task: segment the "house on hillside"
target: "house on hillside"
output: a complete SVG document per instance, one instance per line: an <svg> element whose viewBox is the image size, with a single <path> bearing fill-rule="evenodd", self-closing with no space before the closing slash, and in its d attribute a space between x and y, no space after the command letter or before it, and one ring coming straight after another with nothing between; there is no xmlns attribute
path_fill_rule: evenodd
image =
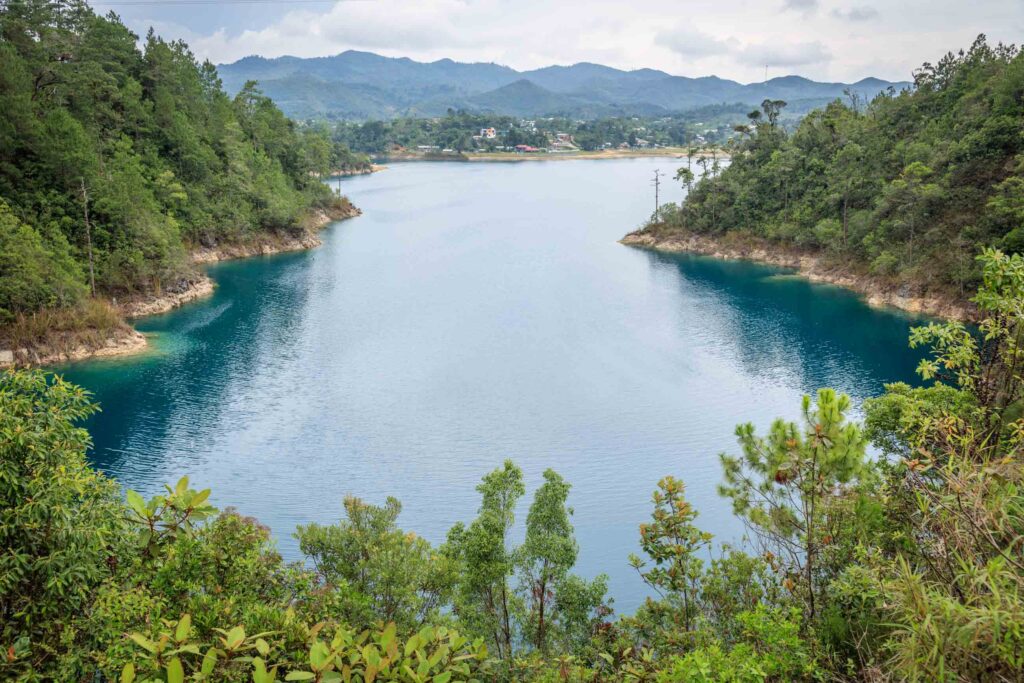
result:
<svg viewBox="0 0 1024 683"><path fill-rule="evenodd" d="M491 127L489 128L484 128L480 129L480 137L487 139L493 139L497 137L497 132L495 128Z"/></svg>

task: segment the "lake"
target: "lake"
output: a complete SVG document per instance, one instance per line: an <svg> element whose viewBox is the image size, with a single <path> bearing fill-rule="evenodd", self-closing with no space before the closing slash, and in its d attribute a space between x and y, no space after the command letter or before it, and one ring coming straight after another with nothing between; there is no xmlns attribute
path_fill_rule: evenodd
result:
<svg viewBox="0 0 1024 683"><path fill-rule="evenodd" d="M734 425L750 420L763 430L776 416L798 417L801 394L829 385L861 399L880 393L883 381L913 381L917 354L906 347L910 317L869 308L854 295L751 263L645 252L615 242L644 221L653 209L652 171L674 172L679 160L643 159L507 163L408 163L342 182L344 189L365 215L328 228L317 250L220 264L209 270L218 284L215 296L137 325L153 337L153 352L134 358L94 361L65 368L67 377L92 391L104 410L88 423L95 442L92 461L126 486L150 494L187 473L198 487L212 487L215 505L235 507L270 526L284 555L298 556L291 532L298 523L336 521L347 493L378 503L391 494L403 502L401 525L439 543L452 523L472 520L479 502L475 486L483 475L510 457L523 468L529 489L516 521L520 524L544 469L553 467L572 484L571 501L580 552L577 570L586 576L607 572L617 611L630 612L646 593L626 559L637 547L637 528L650 514L650 495L662 475L680 476L700 514L697 522L721 541L739 540L743 530L715 489L720 479L718 453L735 450ZM682 191L667 181L662 199L679 201Z"/></svg>

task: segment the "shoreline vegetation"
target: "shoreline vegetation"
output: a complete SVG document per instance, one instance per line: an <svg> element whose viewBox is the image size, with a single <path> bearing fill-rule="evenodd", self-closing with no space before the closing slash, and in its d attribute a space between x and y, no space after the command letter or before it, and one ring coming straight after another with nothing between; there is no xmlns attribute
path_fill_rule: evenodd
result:
<svg viewBox="0 0 1024 683"><path fill-rule="evenodd" d="M673 177L687 192L684 202L661 204L643 228L622 241L635 246L748 259L793 268L811 280L846 286L864 295L869 303L975 323L979 313L967 300L983 277L977 256L992 248L1011 254L1024 254L1024 139L1021 135L1024 59L1014 46L989 45L981 35L968 50L952 53L916 71L914 88L880 95L868 103L855 99L834 102L805 116L792 132L780 123L787 102L767 99L736 129L727 166L702 157L682 164Z"/></svg>
<svg viewBox="0 0 1024 683"><path fill-rule="evenodd" d="M677 231L661 235L647 228L626 234L619 242L623 245L667 253L686 253L730 260L743 260L795 270L797 275L811 282L833 285L855 292L872 308L894 308L905 312L964 322L976 322L980 316L977 307L967 299L955 296L946 291L931 291L918 284L902 282L889 277L874 275L855 263L810 250L771 242L748 233L732 232L718 237Z"/></svg>
<svg viewBox="0 0 1024 683"><path fill-rule="evenodd" d="M6 344L0 338L0 369L13 366L43 366L142 353L148 349L147 337L133 328L126 320L165 313L213 294L216 286L212 278L200 270L196 270L172 289L110 300L99 298L89 300L76 310L45 310L21 317L6 331ZM196 266L231 260L311 249L322 245L318 232L333 223L360 215L362 211L343 198L330 208L318 208L309 213L299 234L261 234L248 241L196 247L190 251L191 263Z"/></svg>
<svg viewBox="0 0 1024 683"><path fill-rule="evenodd" d="M327 125L293 122L251 81L233 95L226 94L213 63L199 61L182 41L166 41L152 31L141 40L114 15L98 16L84 4L9 2L0 13L0 103L6 125L0 127L0 365L60 363L94 356L133 353L145 347L145 340L124 319L162 312L210 293L214 286L195 265L222 259L306 248L319 244L314 232L329 221L354 214L354 207L322 181L333 169L348 174L375 170L369 158L332 139Z"/></svg>

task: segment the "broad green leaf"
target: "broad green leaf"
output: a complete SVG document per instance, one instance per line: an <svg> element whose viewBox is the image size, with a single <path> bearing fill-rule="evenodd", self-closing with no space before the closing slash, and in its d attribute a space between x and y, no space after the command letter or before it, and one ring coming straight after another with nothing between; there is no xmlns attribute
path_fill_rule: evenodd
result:
<svg viewBox="0 0 1024 683"><path fill-rule="evenodd" d="M218 657L218 652L216 649L211 647L207 651L203 659L201 667L201 672L204 676L208 676L214 669L216 665Z"/></svg>
<svg viewBox="0 0 1024 683"><path fill-rule="evenodd" d="M191 618L189 614L184 614L178 622L175 632L175 640L180 643L188 639L191 629Z"/></svg>
<svg viewBox="0 0 1024 683"><path fill-rule="evenodd" d="M233 650L239 647L245 641L245 634L244 627L240 626L236 626L230 630L225 638L225 643L228 648Z"/></svg>
<svg viewBox="0 0 1024 683"><path fill-rule="evenodd" d="M157 649L157 644L140 634L136 633L132 633L129 637L137 644L151 653L156 653Z"/></svg>
<svg viewBox="0 0 1024 683"><path fill-rule="evenodd" d="M179 658L175 657L169 661L166 668L167 674L167 683L184 683L184 672L182 664Z"/></svg>
<svg viewBox="0 0 1024 683"><path fill-rule="evenodd" d="M126 492L126 498L129 505L139 516L145 518L149 516L147 511L146 504L142 496L133 490L129 489Z"/></svg>

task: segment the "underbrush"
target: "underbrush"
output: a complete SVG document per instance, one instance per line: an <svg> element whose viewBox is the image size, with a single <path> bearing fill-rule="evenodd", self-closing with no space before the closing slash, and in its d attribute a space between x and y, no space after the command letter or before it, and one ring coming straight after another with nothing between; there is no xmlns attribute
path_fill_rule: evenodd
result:
<svg viewBox="0 0 1024 683"><path fill-rule="evenodd" d="M81 346L94 347L102 346L108 339L119 333L127 333L130 329L113 306L109 302L99 299L88 299L73 307L41 310L33 313L16 315L12 322L0 329L0 347L16 349L44 349L51 352L66 353Z"/></svg>

